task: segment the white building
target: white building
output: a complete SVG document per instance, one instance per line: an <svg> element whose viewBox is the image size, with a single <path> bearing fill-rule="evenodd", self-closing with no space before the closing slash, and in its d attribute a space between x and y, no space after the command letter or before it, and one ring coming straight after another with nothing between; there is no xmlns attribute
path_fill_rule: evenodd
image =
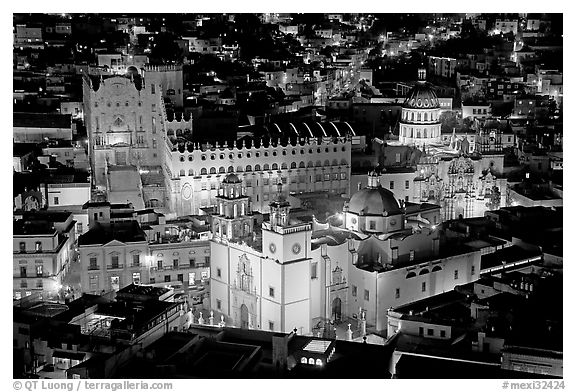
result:
<svg viewBox="0 0 576 392"><path fill-rule="evenodd" d="M75 228L75 222L71 213L65 212L25 212L13 222L13 292L15 300L30 295L34 292L39 292L44 299L57 297L62 286L62 280L65 275L74 256L74 244L76 239Z"/></svg>
<svg viewBox="0 0 576 392"><path fill-rule="evenodd" d="M290 141L284 145L276 141L268 145L261 144L255 147L254 140L250 146L204 148L192 143L173 147L166 165L171 173L171 208L178 215L198 214L201 207L215 206L218 186L227 173L235 173L243 183L244 193L251 198L251 205L254 210L266 212L275 192L276 179L280 176L290 192L305 192L325 190L340 194L348 194L352 144L350 136L353 132L339 131L347 128L341 124L335 125L316 123L298 124L299 132L310 131L312 136L316 136L311 129L316 132L323 131L327 137L317 138L299 138L299 141ZM328 132L333 132L335 137L328 137Z"/></svg>
<svg viewBox="0 0 576 392"><path fill-rule="evenodd" d="M468 283L478 278L480 269L480 251L449 249L441 253L439 247L440 233L435 229L440 220L440 207L432 205L412 207L410 213L400 207L393 193L379 186L375 174L369 176L369 186L354 194L343 214L344 228L324 227L291 219L289 213L290 206L282 195L282 188L279 184L278 196L270 205L270 221L262 224L261 238L257 235L242 236L242 231L216 230L210 247L213 260L211 267L211 308L225 316L227 323L243 328L252 328L287 332L295 328L302 334L319 333L328 320L339 321L363 314L369 326L386 333L388 308L451 290L457 285ZM225 199L229 204L240 203L245 196L241 193ZM229 195L236 182L232 179L223 184L225 194ZM231 215L231 224L240 227L240 221L247 217Z"/></svg>

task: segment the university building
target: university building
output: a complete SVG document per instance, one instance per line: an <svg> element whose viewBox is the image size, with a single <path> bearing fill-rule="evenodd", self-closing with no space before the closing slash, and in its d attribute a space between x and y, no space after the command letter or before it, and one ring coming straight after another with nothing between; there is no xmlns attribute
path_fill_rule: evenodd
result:
<svg viewBox="0 0 576 392"><path fill-rule="evenodd" d="M143 77L134 72L128 72L127 76L100 77L86 76L84 80L84 95L86 124L89 137L89 152L93 183L101 190L106 190L114 203L131 203L179 216L199 213L201 208L215 205L216 191L225 174L233 172L241 178L255 210L267 211L276 178L280 175L291 192L329 191L339 194L348 194L352 143L351 138L356 135L349 123L309 123L291 124L283 131L278 124L268 124L265 134L248 133L248 137L230 144L211 143L193 135L192 119L174 116L174 120L168 121L164 100L166 83L174 93L174 104L179 102L178 74L175 70L147 66Z"/></svg>

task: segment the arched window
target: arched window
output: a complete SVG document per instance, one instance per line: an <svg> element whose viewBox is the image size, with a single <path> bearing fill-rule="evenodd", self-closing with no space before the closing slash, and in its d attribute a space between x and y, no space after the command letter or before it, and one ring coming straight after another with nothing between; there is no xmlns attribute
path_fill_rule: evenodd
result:
<svg viewBox="0 0 576 392"><path fill-rule="evenodd" d="M332 162L332 166L338 166L338 160L336 159L335 158Z"/></svg>
<svg viewBox="0 0 576 392"><path fill-rule="evenodd" d="M182 177L186 175L185 172L185 170L183 169L181 170L180 171L180 176Z"/></svg>
<svg viewBox="0 0 576 392"><path fill-rule="evenodd" d="M306 357L302 357L301 359L301 363L303 364L307 364L307 359Z"/></svg>
<svg viewBox="0 0 576 392"><path fill-rule="evenodd" d="M330 161L329 160L325 160L324 162L324 166L330 166Z"/></svg>
<svg viewBox="0 0 576 392"><path fill-rule="evenodd" d="M293 169L297 168L297 166L296 162L292 162L291 165L291 169Z"/></svg>
<svg viewBox="0 0 576 392"><path fill-rule="evenodd" d="M256 164L254 168L254 171L261 171L261 166L258 164Z"/></svg>
<svg viewBox="0 0 576 392"><path fill-rule="evenodd" d="M233 173L234 171L234 170L233 166L229 166L228 169L228 173Z"/></svg>
<svg viewBox="0 0 576 392"><path fill-rule="evenodd" d="M238 166L236 170L238 172L243 172L243 170L242 166Z"/></svg>
<svg viewBox="0 0 576 392"><path fill-rule="evenodd" d="M421 138L421 133L419 129L417 131L417 138Z"/></svg>
<svg viewBox="0 0 576 392"><path fill-rule="evenodd" d="M341 160L341 165L347 165L347 161L344 159Z"/></svg>
<svg viewBox="0 0 576 392"><path fill-rule="evenodd" d="M310 365L314 365L315 363L315 362L314 358L309 358L308 360L308 364Z"/></svg>
<svg viewBox="0 0 576 392"><path fill-rule="evenodd" d="M321 167L322 165L321 161L319 160L317 161L316 162L315 166L317 167Z"/></svg>
<svg viewBox="0 0 576 392"><path fill-rule="evenodd" d="M282 163L281 168L282 169L287 169L287 164L286 163Z"/></svg>
<svg viewBox="0 0 576 392"><path fill-rule="evenodd" d="M419 272L419 276L420 275L428 274L429 272L429 270L425 268L423 269Z"/></svg>
<svg viewBox="0 0 576 392"><path fill-rule="evenodd" d="M210 170L210 174L216 174L216 169L215 167L211 167Z"/></svg>
<svg viewBox="0 0 576 392"><path fill-rule="evenodd" d="M304 162L302 160L299 164L299 168L305 168L306 167Z"/></svg>
<svg viewBox="0 0 576 392"><path fill-rule="evenodd" d="M218 173L225 173L226 171L227 170L223 167L220 167L218 171L220 172Z"/></svg>
<svg viewBox="0 0 576 392"><path fill-rule="evenodd" d="M246 170L246 172L250 172L252 171L252 167L251 165L247 165L246 168L245 172Z"/></svg>
<svg viewBox="0 0 576 392"><path fill-rule="evenodd" d="M421 113L417 113L417 121L421 121Z"/></svg>
<svg viewBox="0 0 576 392"><path fill-rule="evenodd" d="M414 121L414 112L411 112L411 121Z"/></svg>
<svg viewBox="0 0 576 392"><path fill-rule="evenodd" d="M322 360L320 359L316 359L316 365L318 366L322 366Z"/></svg>
<svg viewBox="0 0 576 392"><path fill-rule="evenodd" d="M272 170L278 170L278 164L274 163L273 165L272 163Z"/></svg>
<svg viewBox="0 0 576 392"><path fill-rule="evenodd" d="M189 169L188 175L190 176L194 176L194 172L193 169Z"/></svg>
<svg viewBox="0 0 576 392"><path fill-rule="evenodd" d="M426 138L427 138L427 128L424 128L423 133L423 137Z"/></svg>
<svg viewBox="0 0 576 392"><path fill-rule="evenodd" d="M202 168L200 172L201 175L205 175L207 174L207 170L206 168Z"/></svg>
<svg viewBox="0 0 576 392"><path fill-rule="evenodd" d="M307 166L310 168L310 167L314 167L314 165L312 161L309 161Z"/></svg>
<svg viewBox="0 0 576 392"><path fill-rule="evenodd" d="M424 121L428 121L428 113L424 113Z"/></svg>
<svg viewBox="0 0 576 392"><path fill-rule="evenodd" d="M268 164L264 164L263 169L265 171L269 170L269 165Z"/></svg>
<svg viewBox="0 0 576 392"><path fill-rule="evenodd" d="M406 279L412 278L416 276L416 273L414 272L410 272L406 275Z"/></svg>
<svg viewBox="0 0 576 392"><path fill-rule="evenodd" d="M435 272L440 271L443 269L439 266L435 266L432 268L432 272Z"/></svg>

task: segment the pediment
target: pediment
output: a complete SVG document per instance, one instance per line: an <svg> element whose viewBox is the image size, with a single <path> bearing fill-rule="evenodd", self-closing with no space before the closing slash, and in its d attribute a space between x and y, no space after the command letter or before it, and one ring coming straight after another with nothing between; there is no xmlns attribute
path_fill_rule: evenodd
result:
<svg viewBox="0 0 576 392"><path fill-rule="evenodd" d="M105 247L121 246L125 246L126 244L120 241L116 240L113 240L103 245Z"/></svg>

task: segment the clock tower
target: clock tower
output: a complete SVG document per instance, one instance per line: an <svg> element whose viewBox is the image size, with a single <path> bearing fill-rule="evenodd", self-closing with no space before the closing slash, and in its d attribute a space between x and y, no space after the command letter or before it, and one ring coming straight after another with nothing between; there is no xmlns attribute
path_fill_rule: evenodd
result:
<svg viewBox="0 0 576 392"><path fill-rule="evenodd" d="M283 193L281 180L279 181L277 197L270 204L270 221L262 223L262 234L263 244L262 251L264 256L276 260L281 264L302 260L309 259L311 250L311 240L312 228L311 224L300 222L296 220L291 220L289 215L290 209L290 205Z"/></svg>

